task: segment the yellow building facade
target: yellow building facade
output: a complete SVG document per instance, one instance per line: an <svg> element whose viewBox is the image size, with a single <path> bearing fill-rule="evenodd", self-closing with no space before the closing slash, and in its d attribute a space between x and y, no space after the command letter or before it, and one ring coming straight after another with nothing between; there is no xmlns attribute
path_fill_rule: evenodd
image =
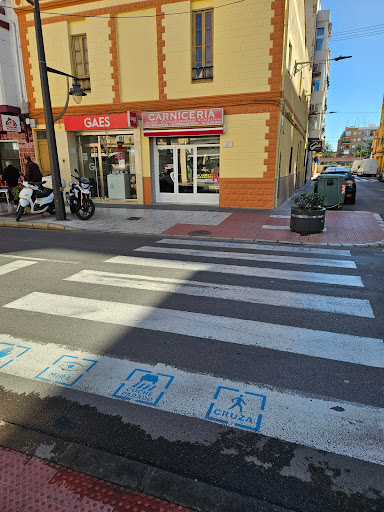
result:
<svg viewBox="0 0 384 512"><path fill-rule="evenodd" d="M378 174L383 173L384 167L384 98L383 96L382 110L381 112L380 125L374 137L372 147L372 158L378 159Z"/></svg>
<svg viewBox="0 0 384 512"><path fill-rule="evenodd" d="M74 167L91 180L93 195L107 199L148 204L159 203L214 204L229 207L273 208L288 198L304 181L311 71L307 66L295 74L295 62L309 61L306 46L306 17L304 0L246 0L239 2L223 2L219 0L141 0L41 0L40 4L47 66L78 77L87 94L77 106L71 101L65 114L55 125L61 174L67 182ZM46 174L50 171L46 148L46 139L33 16L30 5L24 0L16 0L21 38L30 116L35 122L33 131L38 161ZM59 115L65 104L67 88L66 77L50 73L49 80L54 117Z"/></svg>

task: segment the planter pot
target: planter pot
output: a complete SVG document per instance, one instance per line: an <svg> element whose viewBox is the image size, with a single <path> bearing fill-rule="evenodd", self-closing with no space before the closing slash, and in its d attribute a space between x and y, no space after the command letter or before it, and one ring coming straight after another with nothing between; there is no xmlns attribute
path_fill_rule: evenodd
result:
<svg viewBox="0 0 384 512"><path fill-rule="evenodd" d="M325 208L313 210L303 210L291 208L291 212L290 229L295 232L301 233L312 234L321 232L324 228L325 216L326 209Z"/></svg>

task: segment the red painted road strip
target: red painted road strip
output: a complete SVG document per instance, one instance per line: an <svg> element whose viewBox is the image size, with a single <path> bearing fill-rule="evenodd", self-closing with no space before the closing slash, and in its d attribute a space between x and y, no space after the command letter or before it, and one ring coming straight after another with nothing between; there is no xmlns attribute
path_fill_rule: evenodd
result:
<svg viewBox="0 0 384 512"><path fill-rule="evenodd" d="M29 456L9 449L0 447L0 512L127 512L192 512L191 510L136 491L131 490L38 458Z"/></svg>

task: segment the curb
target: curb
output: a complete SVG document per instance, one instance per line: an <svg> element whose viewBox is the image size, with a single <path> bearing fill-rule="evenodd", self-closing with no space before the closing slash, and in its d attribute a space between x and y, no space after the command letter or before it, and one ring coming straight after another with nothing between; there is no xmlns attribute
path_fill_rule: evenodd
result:
<svg viewBox="0 0 384 512"><path fill-rule="evenodd" d="M98 229L84 229L75 227L65 226L47 223L43 223L13 222L0 220L0 227L39 229L65 231L71 231L105 233L113 233L123 235L154 236L166 236L172 238L212 239L217 240L230 240L240 242L275 243L291 245L304 245L332 247L348 247L365 248L384 247L384 239L375 242L357 243L351 243L309 242L288 241L284 240L272 240L245 238L232 238L205 236L179 235L148 233L130 232L114 230ZM384 222L379 214L372 213L373 215L384 232Z"/></svg>
<svg viewBox="0 0 384 512"><path fill-rule="evenodd" d="M257 498L221 488L166 471L153 466L104 451L75 443L62 440L49 435L0 420L0 446L18 452L50 462L80 473L141 493L156 497L187 508L202 512L295 512L291 509L269 503ZM176 505L170 505L176 509Z"/></svg>

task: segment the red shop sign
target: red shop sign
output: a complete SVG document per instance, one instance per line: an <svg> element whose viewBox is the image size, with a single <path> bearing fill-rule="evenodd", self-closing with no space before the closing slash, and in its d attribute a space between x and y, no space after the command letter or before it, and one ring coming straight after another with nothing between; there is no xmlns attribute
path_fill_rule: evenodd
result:
<svg viewBox="0 0 384 512"><path fill-rule="evenodd" d="M94 115L86 116L81 116L65 117L64 121L65 131L71 131L96 130L105 129L123 129L137 127L137 115L133 111L121 114Z"/></svg>
<svg viewBox="0 0 384 512"><path fill-rule="evenodd" d="M184 110L175 111L155 112L142 112L142 119L143 129L155 129L162 128L185 127L214 126L219 126L223 125L223 108L214 108L210 109Z"/></svg>

